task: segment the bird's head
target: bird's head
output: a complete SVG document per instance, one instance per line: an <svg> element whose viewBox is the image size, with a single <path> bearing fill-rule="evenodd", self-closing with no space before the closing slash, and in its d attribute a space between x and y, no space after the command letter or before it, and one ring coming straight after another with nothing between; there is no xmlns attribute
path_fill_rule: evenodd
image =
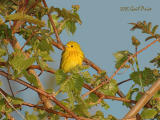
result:
<svg viewBox="0 0 160 120"><path fill-rule="evenodd" d="M65 49L70 50L81 50L80 46L77 42L71 41L69 41L66 45Z"/></svg>

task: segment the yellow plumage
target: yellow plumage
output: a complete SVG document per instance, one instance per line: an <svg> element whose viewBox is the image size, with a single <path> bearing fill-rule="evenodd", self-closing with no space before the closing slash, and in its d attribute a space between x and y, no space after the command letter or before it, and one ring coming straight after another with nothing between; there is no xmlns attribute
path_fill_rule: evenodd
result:
<svg viewBox="0 0 160 120"><path fill-rule="evenodd" d="M77 42L71 41L67 43L65 47L65 49L62 54L60 66L60 70L61 68L64 72L68 72L72 69L78 65L82 65L84 57L84 55L81 49L79 44Z"/></svg>

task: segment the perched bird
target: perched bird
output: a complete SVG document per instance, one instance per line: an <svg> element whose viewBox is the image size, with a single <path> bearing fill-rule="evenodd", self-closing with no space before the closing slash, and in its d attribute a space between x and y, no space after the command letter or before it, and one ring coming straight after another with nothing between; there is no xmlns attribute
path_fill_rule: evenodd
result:
<svg viewBox="0 0 160 120"><path fill-rule="evenodd" d="M65 73L70 71L72 69L78 65L82 65L84 57L84 55L81 49L79 44L77 42L71 41L67 43L65 47L65 49L62 53L61 58L60 69L62 69Z"/></svg>

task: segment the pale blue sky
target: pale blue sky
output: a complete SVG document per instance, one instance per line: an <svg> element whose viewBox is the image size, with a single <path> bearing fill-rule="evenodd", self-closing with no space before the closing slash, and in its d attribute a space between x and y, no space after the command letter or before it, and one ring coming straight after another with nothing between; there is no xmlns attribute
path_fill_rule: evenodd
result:
<svg viewBox="0 0 160 120"><path fill-rule="evenodd" d="M91 60L103 69L106 70L109 76L113 74L115 70L115 60L112 54L120 50L128 50L134 53L134 48L131 44L131 36L134 35L144 44L139 47L142 48L150 42L144 42L146 35L141 33L140 31L128 31L132 27L127 23L141 21L145 20L152 22L153 25L160 25L160 19L159 15L160 7L159 8L160 1L158 0L99 0L46 0L49 6L53 5L56 7L71 9L72 4L76 4L80 5L80 9L79 14L82 21L82 25L78 25L76 33L72 37L72 35L68 36L67 32L63 32L60 37L64 44L71 40L77 41L80 45L85 54L85 56ZM156 43L153 47L148 49L142 53L138 56L139 62L142 70L146 66L152 66L148 62L155 56L156 56L160 49L159 47L159 43ZM107 100L107 102L110 106L109 110L104 114L106 115L111 114L118 118L122 118L128 111L129 109L121 105L122 102ZM152 10L147 12L145 11L128 11L124 12L120 11L120 7L133 7L143 6L146 8L152 8ZM31 91L33 90L28 90L20 94L21 96L23 95L26 101L36 101L37 95ZM55 60L54 64L54 68L58 69L59 65L59 61L61 53L61 51L55 48L55 53L57 53L52 56ZM129 73L132 71L128 71L122 75L118 75L114 78L119 82L129 78ZM119 86L125 94L131 85L132 81ZM90 70L91 73L95 72L94 70ZM33 97L27 97L31 95L32 93ZM43 75L42 80L45 83L43 80L44 76Z"/></svg>

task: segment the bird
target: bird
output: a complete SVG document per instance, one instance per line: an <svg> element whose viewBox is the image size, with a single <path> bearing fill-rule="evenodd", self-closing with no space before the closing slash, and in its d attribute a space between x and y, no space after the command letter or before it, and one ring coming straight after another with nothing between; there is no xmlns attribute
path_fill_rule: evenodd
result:
<svg viewBox="0 0 160 120"><path fill-rule="evenodd" d="M79 65L80 67L83 63L84 55L83 51L82 51L80 46L77 42L73 41L69 41L65 46L65 48L61 55L60 69L64 71L64 73L70 72L70 70Z"/></svg>

